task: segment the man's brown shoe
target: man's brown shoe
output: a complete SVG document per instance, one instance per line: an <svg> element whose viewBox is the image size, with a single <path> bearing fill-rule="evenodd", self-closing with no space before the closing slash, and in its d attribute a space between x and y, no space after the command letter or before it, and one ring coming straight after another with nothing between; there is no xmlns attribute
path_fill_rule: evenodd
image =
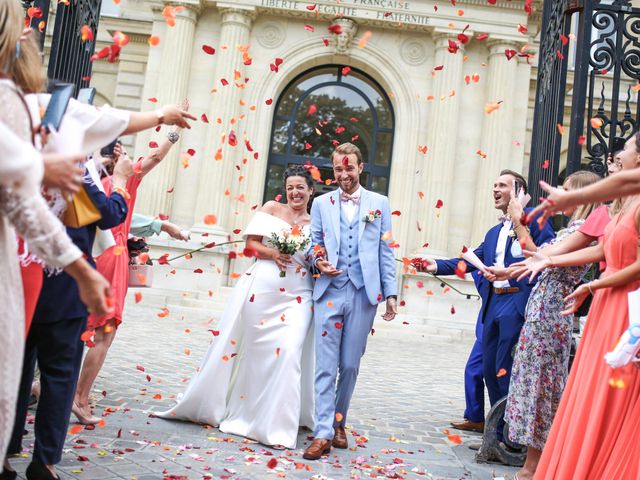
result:
<svg viewBox="0 0 640 480"><path fill-rule="evenodd" d="M464 421L458 422L450 422L453 427L459 430L470 431L481 433L485 432L484 431L484 422L473 422L466 419Z"/></svg>
<svg viewBox="0 0 640 480"><path fill-rule="evenodd" d="M348 449L348 443L345 429L341 426L335 427L335 432L332 444L333 447L341 449Z"/></svg>
<svg viewBox="0 0 640 480"><path fill-rule="evenodd" d="M312 442L310 446L305 450L303 454L303 458L309 460L316 460L321 459L322 455L330 453L331 447L331 441L327 439L316 438Z"/></svg>

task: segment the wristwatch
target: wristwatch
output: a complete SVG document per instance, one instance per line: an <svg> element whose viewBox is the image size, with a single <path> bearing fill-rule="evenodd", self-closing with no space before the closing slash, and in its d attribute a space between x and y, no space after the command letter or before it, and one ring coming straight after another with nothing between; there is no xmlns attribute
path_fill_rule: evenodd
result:
<svg viewBox="0 0 640 480"><path fill-rule="evenodd" d="M173 144L174 144L179 140L180 136L177 132L173 131L171 131L167 133L167 137L169 141Z"/></svg>
<svg viewBox="0 0 640 480"><path fill-rule="evenodd" d="M392 298L396 300L397 300L397 295L390 295L386 297L387 301L389 298Z"/></svg>

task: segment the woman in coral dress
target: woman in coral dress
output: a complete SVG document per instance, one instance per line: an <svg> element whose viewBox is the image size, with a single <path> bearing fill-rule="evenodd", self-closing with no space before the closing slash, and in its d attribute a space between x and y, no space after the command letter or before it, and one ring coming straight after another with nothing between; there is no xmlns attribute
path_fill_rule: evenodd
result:
<svg viewBox="0 0 640 480"><path fill-rule="evenodd" d="M93 332L93 344L85 357L77 387L72 411L81 424L97 424L101 419L92 415L89 405L89 394L95 380L106 358L109 349L115 337L116 329L122 322L123 309L129 281L129 259L127 244L138 188L144 176L161 162L177 140L180 127L171 132L165 141L147 157L140 160L134 165L134 172L127 182L125 194L129 210L125 222L111 230L116 244L104 251L96 260L97 270L110 281L113 293L114 311L106 316L89 315L86 331ZM108 196L111 192L110 176L103 178L103 186ZM115 159L127 154L120 145L116 145L114 152ZM189 110L186 101L183 105L184 111Z"/></svg>
<svg viewBox="0 0 640 480"><path fill-rule="evenodd" d="M564 312L572 315L591 291L595 292L585 329L570 376L541 459L534 479L555 480L636 480L640 479L640 436L637 430L637 422L640 417L640 370L632 364L614 370L605 363L604 355L612 349L621 335L629 326L627 294L640 287L640 259L638 252L640 217L640 197L629 198L622 210L606 227L604 244L553 258L553 266L569 266L606 259L607 267L601 278L580 287L566 299L573 302ZM640 140L637 135L628 140L622 156L623 165L628 168L640 167Z"/></svg>

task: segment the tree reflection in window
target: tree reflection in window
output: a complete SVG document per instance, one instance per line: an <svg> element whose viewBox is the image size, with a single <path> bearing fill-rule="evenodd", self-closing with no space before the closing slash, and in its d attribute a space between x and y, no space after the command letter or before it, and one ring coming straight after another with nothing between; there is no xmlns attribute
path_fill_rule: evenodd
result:
<svg viewBox="0 0 640 480"><path fill-rule="evenodd" d="M394 121L392 108L387 96L372 78L354 68L346 75L342 75L342 66L327 66L308 71L297 78L286 88L278 101L274 118L272 140L269 158L269 165L264 200L273 199L282 190L280 177L285 167L292 164L303 164L309 161L320 168L324 178L332 179L330 156L337 145L346 142L354 143L361 149L365 163L365 171L360 180L365 187L384 194L388 191L388 178L390 169ZM319 185L318 194L336 188L330 185Z"/></svg>

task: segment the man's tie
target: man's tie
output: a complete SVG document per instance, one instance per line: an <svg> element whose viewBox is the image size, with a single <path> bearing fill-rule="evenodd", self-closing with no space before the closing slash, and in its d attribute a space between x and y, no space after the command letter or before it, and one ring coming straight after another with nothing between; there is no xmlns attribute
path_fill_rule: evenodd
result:
<svg viewBox="0 0 640 480"><path fill-rule="evenodd" d="M360 196L351 195L344 192L341 192L340 197L341 197L341 201L344 202L352 201L354 205L358 205L360 201Z"/></svg>

